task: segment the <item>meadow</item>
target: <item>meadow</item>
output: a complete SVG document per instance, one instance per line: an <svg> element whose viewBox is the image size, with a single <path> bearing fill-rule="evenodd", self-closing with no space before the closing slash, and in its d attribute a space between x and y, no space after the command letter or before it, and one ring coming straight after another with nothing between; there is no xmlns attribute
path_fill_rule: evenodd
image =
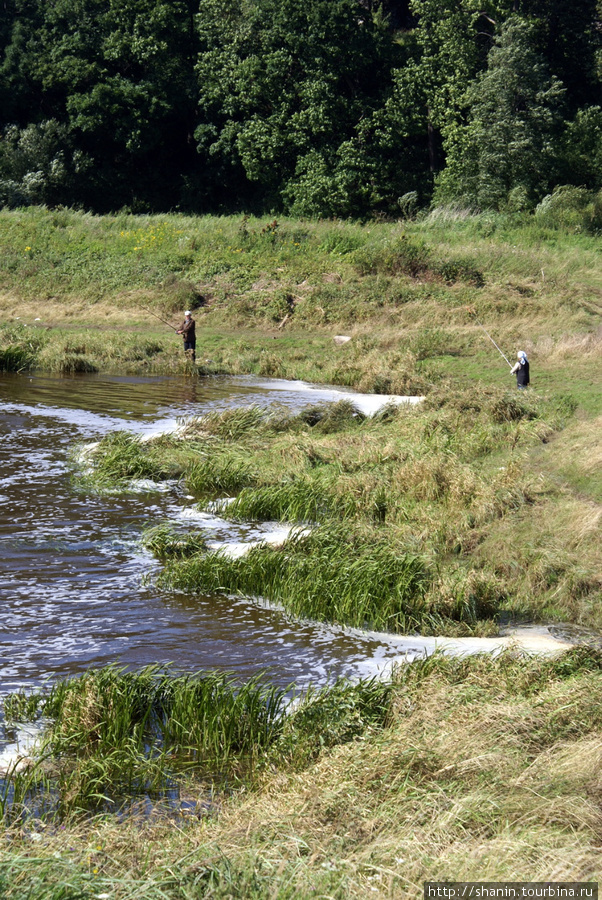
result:
<svg viewBox="0 0 602 900"><path fill-rule="evenodd" d="M405 633L490 636L512 621L580 626L591 644L550 661L516 656L453 660L437 657L399 669L392 684L334 685L282 717L283 696L261 680L242 687L214 673L177 678L151 670L131 674L109 668L54 686L49 694L11 697L4 711L15 722L44 715L51 720L40 763L17 775L2 798L5 840L0 851L0 899L116 898L417 897L425 880L594 880L599 877L600 767L602 752L599 633L602 629L601 345L602 278L599 237L582 232L578 219L482 214L451 208L397 223L168 216L93 216L74 211L33 209L0 212L0 370L57 372L69 377L96 371L151 374L249 373L345 386L369 393L420 394L420 406L389 406L369 418L348 402L291 412L250 407L192 418L183 432L142 442L124 433L105 438L95 451L91 473L72 462L77 490L127 490L132 478L180 479L199 504L244 521L279 520L296 526L284 546L256 548L238 560L207 550L202 534L161 524L147 530L145 543L163 563L160 579L166 589L263 595L296 616ZM193 367L164 320L177 326L186 307L195 311L198 366ZM511 361L520 347L530 355L533 386L520 393L489 333ZM111 811L131 795L154 798L155 812L136 804L119 818ZM49 809L22 815L43 792ZM174 814L172 797L188 799L187 813Z"/></svg>

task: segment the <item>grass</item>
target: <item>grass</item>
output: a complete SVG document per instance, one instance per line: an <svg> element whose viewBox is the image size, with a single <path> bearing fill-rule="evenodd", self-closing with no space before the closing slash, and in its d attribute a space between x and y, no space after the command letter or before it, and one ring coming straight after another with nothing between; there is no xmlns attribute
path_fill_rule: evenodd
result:
<svg viewBox="0 0 602 900"><path fill-rule="evenodd" d="M197 785L205 784L207 792L229 795L235 788L252 784L262 769L283 762L292 767L304 766L324 747L352 740L370 725L383 724L389 711L390 686L374 683L355 685L340 683L320 691L311 691L285 716L286 689L274 687L261 675L241 685L231 675L214 672L180 676L151 667L134 673L110 666L55 683L47 693L9 695L3 704L7 724L44 718L46 722L38 747L28 765L6 774L0 805L4 824L9 824L34 811L45 821L66 821L101 809L118 811L140 797L151 797L179 810L179 793L192 777Z"/></svg>
<svg viewBox="0 0 602 900"><path fill-rule="evenodd" d="M184 308L192 308L199 324L197 356L203 372L244 372L348 385L367 392L425 393L442 380L457 385L469 375L492 384L505 379L505 365L476 322L483 322L510 356L519 345L531 353L535 379L555 378L561 353L564 379L569 388L588 375L583 343L596 342L602 292L595 237L564 232L533 217L476 216L442 211L409 223L352 223L279 221L275 227L253 217L117 216L97 217L73 211L32 209L0 212L0 231L5 252L0 263L0 317L13 326L18 315L42 344L18 364L57 372L102 371L194 374L176 336L152 314L178 325ZM332 335L350 333L353 341L333 349ZM593 391L579 390L579 403ZM15 345L0 341L1 351Z"/></svg>
<svg viewBox="0 0 602 900"><path fill-rule="evenodd" d="M331 692L323 710L306 708L273 745L268 768L258 773L252 790L240 790L210 814L149 819L100 816L53 829L32 820L9 830L0 851L0 873L5 900L109 896L113 900L192 900L199 897L374 897L417 898L425 880L595 881L600 879L599 840L599 771L602 737L599 697L602 664L598 652L578 650L553 660L515 657L432 658L400 669L387 695L369 691L362 697ZM190 800L204 796L206 785L189 785ZM302 753L289 756L302 734L309 736Z"/></svg>
<svg viewBox="0 0 602 900"><path fill-rule="evenodd" d="M163 587L262 596L280 604L296 616L403 632L418 630L434 634L490 634L499 616L542 621L568 620L600 628L600 556L596 541L600 519L593 500L576 500L570 516L564 483L533 469L533 461L563 437L563 428L572 427L575 404L566 398L488 390L455 392L433 390L422 408L389 407L372 419L357 414L349 403L290 412L252 407L216 412L190 420L179 435L142 442L122 434L101 441L95 453L95 484L127 486L128 479L142 476L159 478L180 477L205 508L228 519L243 521L282 521L298 527L282 547L260 546L238 559L207 551L202 532L151 530L147 544L166 564L160 578ZM576 531L574 520L581 505L594 504Z"/></svg>
<svg viewBox="0 0 602 900"><path fill-rule="evenodd" d="M303 409L298 413L249 407L210 413L188 421L179 435L142 441L126 434L109 435L93 451L93 472L85 474L85 486L126 489L131 478L180 478L205 508L228 519L243 521L281 521L300 527L282 547L260 546L237 560L206 549L203 533L152 529L146 543L165 563L161 586L190 591L232 593L267 597L296 616L402 632L420 631L433 634L484 634L495 631L499 616L540 621L571 621L596 628L602 626L599 537L600 516L594 496L567 500L568 483L562 477L564 460L552 474L551 459L559 458L565 428L575 434L575 402L568 397L488 390L450 391L439 387L431 392L422 408L389 407L373 418L361 417L349 402ZM585 481L573 475L574 488L595 483L593 457L580 462ZM546 457L549 475L538 469L538 459Z"/></svg>
<svg viewBox="0 0 602 900"><path fill-rule="evenodd" d="M419 627L438 627L437 617L425 608L424 596L428 580L426 565L419 556L390 549L387 544L354 541L353 536L341 530L318 529L310 534L293 536L280 548L254 548L242 559L232 559L220 553L196 554L185 560L168 565L160 577L160 583L179 590L259 596L281 603L295 616L383 630L407 632Z"/></svg>

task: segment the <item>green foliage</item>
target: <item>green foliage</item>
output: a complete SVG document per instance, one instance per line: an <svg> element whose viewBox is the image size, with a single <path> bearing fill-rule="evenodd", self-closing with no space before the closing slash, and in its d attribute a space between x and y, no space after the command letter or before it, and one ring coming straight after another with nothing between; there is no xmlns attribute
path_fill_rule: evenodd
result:
<svg viewBox="0 0 602 900"><path fill-rule="evenodd" d="M353 532L343 526L317 528L308 534L294 532L282 548L262 547L251 549L245 557L233 559L218 552L194 557L179 563L169 563L160 577L161 583L178 589L259 595L280 603L294 615L321 621L332 621L359 627L371 627L403 632L425 625L429 620L429 612L423 600L429 577L424 560L416 555L393 550L383 541L366 543L353 537Z"/></svg>
<svg viewBox="0 0 602 900"><path fill-rule="evenodd" d="M56 804L50 803L46 812L63 818L101 808L119 808L119 804L150 792L156 796L176 788L184 773L213 782L221 791L229 780L253 782L257 769L268 766L306 765L325 748L353 740L370 729L383 728L389 713L392 693L390 686L368 681L353 685L340 682L300 698L287 714L285 698L289 689L269 685L261 675L241 685L229 673L213 672L175 676L152 666L133 673L111 666L86 672L82 677L59 681L46 693L9 695L5 701L6 718L23 722L43 715L47 723L31 769L25 774L14 773L7 779L12 788L12 801L3 804L4 822L19 815L21 804L33 804L49 791Z"/></svg>
<svg viewBox="0 0 602 900"><path fill-rule="evenodd" d="M86 164L81 153L75 150L68 129L56 120L48 120L38 124L32 123L21 129L14 125L7 128L0 144L0 206L15 207L36 204L54 205L68 202L76 197L76 183L80 174L85 170Z"/></svg>
<svg viewBox="0 0 602 900"><path fill-rule="evenodd" d="M15 11L0 73L0 94L10 86L17 87L19 101L12 109L13 97L3 124L27 121L26 128L8 128L7 143L0 162L5 194L11 202L86 203L105 210L128 203L164 202L181 177L178 168L188 166L187 131L191 131L194 108L192 69L196 40L190 4L185 0L166 2L121 0L108 6L98 0L62 0L51 5L35 0L23 15ZM150 182L149 173L166 162L168 177L159 188ZM51 111L46 121L38 122L39 108Z"/></svg>
<svg viewBox="0 0 602 900"><path fill-rule="evenodd" d="M73 205L98 210L237 209L286 210L298 216L363 217L378 214L411 218L430 200L436 173L450 170L438 187L438 197L465 195L466 202L528 208L559 180L599 190L599 38L597 0L578 0L570 8L559 0L485 0L413 0L406 4L352 0L160 0L123 0L107 5L99 0L61 0L51 5L40 0L13 0L5 6L0 32L0 203L14 207L24 204ZM533 57L502 62L504 37L515 27L531 29ZM500 170L489 193L482 172L474 185L466 173L495 161L493 146L509 148L516 161ZM569 124L557 148L548 141L562 83ZM540 177L528 157L538 153ZM512 88L512 70L519 76L519 90Z"/></svg>
<svg viewBox="0 0 602 900"><path fill-rule="evenodd" d="M378 103L387 81L387 64L393 48L382 28L367 13L361 13L355 0L312 0L257 0L252 5L233 0L226 5L210 0L202 0L199 19L202 48L197 66L200 91L200 105L205 121L195 131L201 150L220 163L221 171L242 182L243 177L262 186L262 193L301 215L349 215L359 212L370 200L371 191L364 173L365 157L358 131L365 112Z"/></svg>
<svg viewBox="0 0 602 900"><path fill-rule="evenodd" d="M17 372L33 368L37 360L40 351L44 345L44 336L36 329L32 329L20 324L8 324L0 327L0 371Z"/></svg>
<svg viewBox="0 0 602 900"><path fill-rule="evenodd" d="M574 119L569 123L564 136L561 162L563 179L569 184L599 191L602 189L602 108L598 105L579 109Z"/></svg>
<svg viewBox="0 0 602 900"><path fill-rule="evenodd" d="M602 189L596 194L584 188L571 185L563 185L556 188L539 203L535 211L536 220L548 227L576 233L583 231L594 233L602 232Z"/></svg>
<svg viewBox="0 0 602 900"><path fill-rule="evenodd" d="M449 133L447 151L447 168L440 178L437 197L441 199L457 198L481 208L507 208L512 211L531 208L553 181L558 165L561 126L560 109L565 90L558 78L550 75L544 60L537 51L534 27L518 19L510 18L505 24L495 45L489 53L487 69L468 90L469 123Z"/></svg>

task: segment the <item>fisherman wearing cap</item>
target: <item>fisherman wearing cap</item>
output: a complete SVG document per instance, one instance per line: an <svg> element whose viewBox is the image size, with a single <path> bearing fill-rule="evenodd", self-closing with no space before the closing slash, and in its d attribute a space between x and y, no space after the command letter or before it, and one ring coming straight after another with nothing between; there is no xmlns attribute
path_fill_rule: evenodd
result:
<svg viewBox="0 0 602 900"><path fill-rule="evenodd" d="M526 353L522 350L517 353L517 361L511 370L511 374L516 374L518 389L524 389L530 384L529 369L529 364Z"/></svg>
<svg viewBox="0 0 602 900"><path fill-rule="evenodd" d="M192 318L191 311L185 311L185 320L177 331L176 334L182 334L184 343L184 352L191 358L192 362L195 362L195 348L196 344L195 329L195 320Z"/></svg>

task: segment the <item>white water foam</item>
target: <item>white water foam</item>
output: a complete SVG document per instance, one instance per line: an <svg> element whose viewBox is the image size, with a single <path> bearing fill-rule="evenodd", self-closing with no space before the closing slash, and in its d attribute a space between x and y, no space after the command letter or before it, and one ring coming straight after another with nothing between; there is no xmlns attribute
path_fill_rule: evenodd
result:
<svg viewBox="0 0 602 900"><path fill-rule="evenodd" d="M309 394L308 398L311 402L320 401L331 401L350 400L364 415L373 415L388 405L413 405L420 404L425 398L421 396L382 394L366 394L315 385L298 380L294 381L270 379L269 384L270 390L296 392ZM245 384L250 386L263 387L268 383L252 379L245 379Z"/></svg>

